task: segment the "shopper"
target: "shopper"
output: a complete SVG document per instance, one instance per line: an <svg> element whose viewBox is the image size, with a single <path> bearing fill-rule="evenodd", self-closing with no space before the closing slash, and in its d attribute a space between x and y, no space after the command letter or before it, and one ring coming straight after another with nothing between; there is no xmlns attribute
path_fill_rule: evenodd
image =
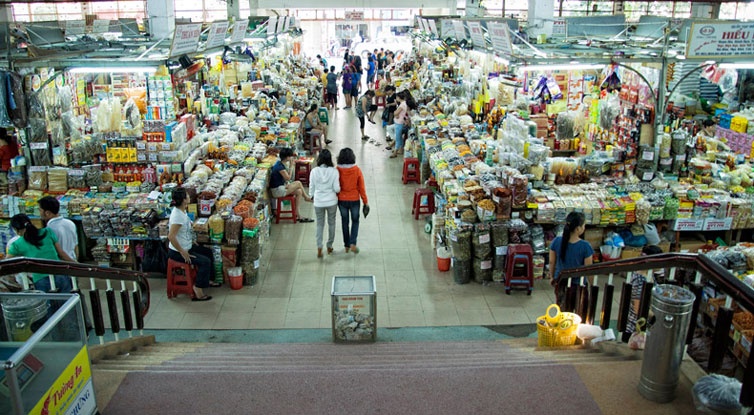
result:
<svg viewBox="0 0 754 415"><path fill-rule="evenodd" d="M387 85L385 88L385 108L383 109L382 120L382 124L383 128L392 125L394 117L394 113L397 108L395 89L394 85ZM386 141L388 142L392 141L389 131L386 134ZM393 129L392 127L389 129Z"/></svg>
<svg viewBox="0 0 754 415"><path fill-rule="evenodd" d="M372 119L378 107L372 103L375 93L373 90L368 90L365 94L360 97L357 103L356 110L356 114L359 120L360 124L361 139L366 142L370 137L365 134L365 119L368 119L370 123L374 124L375 123Z"/></svg>
<svg viewBox="0 0 754 415"><path fill-rule="evenodd" d="M359 253L357 242L359 223L359 218L360 200L363 201L364 205L368 207L368 201L362 172L356 164L354 152L349 148L344 148L340 152L337 158L338 168L340 179L340 192L338 195L338 206L341 218L343 238L346 254L350 251L354 253ZM351 224L349 226L349 216Z"/></svg>
<svg viewBox="0 0 754 415"><path fill-rule="evenodd" d="M314 221L310 218L302 217L299 212L300 203L302 198L308 202L312 202L312 198L305 194L303 184L299 181L291 181L291 175L286 168L286 164L294 161L295 157L292 149L287 147L280 150L279 159L273 166L271 170L269 188L273 198L283 197L293 195L296 197L296 214L298 222L309 223Z"/></svg>
<svg viewBox="0 0 754 415"><path fill-rule="evenodd" d="M367 80L367 89L375 89L375 77L377 69L376 68L376 56L369 53L368 59Z"/></svg>
<svg viewBox="0 0 754 415"><path fill-rule="evenodd" d="M345 100L346 105L343 109L350 109L352 105L352 98L351 93L353 82L353 78L352 74L351 65L345 65L341 74L342 78L342 90Z"/></svg>
<svg viewBox="0 0 754 415"><path fill-rule="evenodd" d="M323 255L323 235L325 220L327 220L328 228L327 255L333 254L333 244L335 236L335 224L338 201L338 194L340 191L340 178L339 171L334 166L331 153L328 149L323 149L319 154L317 160L317 166L311 171L309 181L309 189L312 196L316 217L316 241L318 250L317 257L322 259Z"/></svg>
<svg viewBox="0 0 754 415"><path fill-rule="evenodd" d="M75 262L61 247L57 237L50 228L37 229L31 222L30 218L24 214L17 214L11 218L10 225L19 237L12 242L8 248L8 258L20 256L31 258ZM52 290L49 274L33 273L32 278L34 289L48 292ZM70 277L63 275L55 275L54 280L58 292L67 293L72 290L72 283Z"/></svg>
<svg viewBox="0 0 754 415"><path fill-rule="evenodd" d="M408 107L404 96L402 93L397 95L396 100L397 107L394 113L394 131L393 131L395 142L395 147L389 158L396 158L398 155L403 153L404 140L403 139L403 130L408 118Z"/></svg>
<svg viewBox="0 0 754 415"><path fill-rule="evenodd" d="M45 196L38 201L40 216L45 223L47 228L51 229L55 234L63 251L74 261L77 261L78 238L76 226L71 220L59 216L60 204L58 200L51 196Z"/></svg>
<svg viewBox="0 0 754 415"><path fill-rule="evenodd" d="M550 245L549 262L549 273L552 285L555 286L556 300L558 304L562 309L565 302L565 296L567 285L567 281L558 279L562 270L574 268L592 264L594 252L590 244L580 238L585 230L585 218L582 212L570 212L566 218L566 223L561 236L555 238Z"/></svg>
<svg viewBox="0 0 754 415"><path fill-rule="evenodd" d="M318 112L319 106L315 103L313 103L305 115L303 122L304 126L304 132L307 140L309 134L319 134L322 141L319 144L320 148L324 148L328 143L329 145L332 141L327 138L327 126L321 122Z"/></svg>
<svg viewBox="0 0 754 415"><path fill-rule="evenodd" d="M327 107L333 110L337 110L337 96L338 92L337 85L337 79L338 75L335 73L335 66L331 66L328 75L327 73L326 94L326 99Z"/></svg>
<svg viewBox="0 0 754 415"><path fill-rule="evenodd" d="M168 224L169 228L168 237L169 245L168 258L179 262L196 265L198 269L193 289L195 294L191 301L206 301L213 298L203 292L204 288L211 287L218 287L222 285L211 280L211 275L213 268L212 260L213 256L211 249L193 244L193 234L192 223L186 212L190 201L184 188L176 188L172 193L171 207L173 207Z"/></svg>
<svg viewBox="0 0 754 415"><path fill-rule="evenodd" d="M636 323L639 318L639 311L641 297L644 285L647 281L647 276L645 272L635 271L631 273L631 280L630 282L632 287L631 294L631 300L626 329L622 336L623 342L628 342L632 333L636 330ZM655 245L647 245L642 250L641 256L660 254L663 252L661 248Z"/></svg>

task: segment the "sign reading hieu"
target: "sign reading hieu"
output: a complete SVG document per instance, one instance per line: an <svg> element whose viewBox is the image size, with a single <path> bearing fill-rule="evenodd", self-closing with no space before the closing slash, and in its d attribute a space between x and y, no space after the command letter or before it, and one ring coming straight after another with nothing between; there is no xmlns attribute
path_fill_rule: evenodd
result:
<svg viewBox="0 0 754 415"><path fill-rule="evenodd" d="M79 352L39 401L30 414L35 415L91 415L97 413L97 407L92 382L90 362L86 346L83 346Z"/></svg>
<svg viewBox="0 0 754 415"><path fill-rule="evenodd" d="M685 57L692 58L754 57L754 23L750 22L703 22L692 24Z"/></svg>

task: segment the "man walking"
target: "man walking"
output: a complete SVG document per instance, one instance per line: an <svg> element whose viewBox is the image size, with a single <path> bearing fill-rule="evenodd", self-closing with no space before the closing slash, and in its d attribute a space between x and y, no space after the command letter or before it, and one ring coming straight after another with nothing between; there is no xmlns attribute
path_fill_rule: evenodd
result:
<svg viewBox="0 0 754 415"><path fill-rule="evenodd" d="M38 201L40 216L45 223L46 221L46 226L52 230L57 237L61 247L66 254L72 259L77 260L78 238L75 224L71 220L59 216L60 204L58 200L51 196L45 196Z"/></svg>

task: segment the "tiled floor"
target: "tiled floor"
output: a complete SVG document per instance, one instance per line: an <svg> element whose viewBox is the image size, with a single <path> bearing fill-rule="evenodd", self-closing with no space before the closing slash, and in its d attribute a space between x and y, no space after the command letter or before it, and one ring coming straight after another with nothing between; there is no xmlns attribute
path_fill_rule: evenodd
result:
<svg viewBox="0 0 754 415"><path fill-rule="evenodd" d="M330 328L331 284L333 275L375 275L377 283L377 323L379 327L481 325L533 323L555 299L552 290L547 281L537 281L532 296L518 290L507 296L501 284L481 285L473 282L463 285L454 284L452 271L439 273L435 253L430 245L430 236L424 230L425 220L415 220L411 214L411 205L415 184L403 185L401 181L402 158L390 159L385 149L384 130L367 122L366 132L374 141L361 142L358 121L353 111L341 109L330 113L330 136L334 141L329 147L335 155L342 147L351 147L364 174L371 212L368 218L361 218L358 242L361 253L343 253L339 214L337 220L334 255L320 259L316 258L315 223L272 224L270 240L263 250L258 284L235 291L225 287L206 290L214 298L207 302L192 302L184 296L173 299L166 299L164 280L151 279L152 304L145 323L147 328L239 329ZM313 205L304 203L302 215L313 217ZM379 120L379 111L374 120Z"/></svg>

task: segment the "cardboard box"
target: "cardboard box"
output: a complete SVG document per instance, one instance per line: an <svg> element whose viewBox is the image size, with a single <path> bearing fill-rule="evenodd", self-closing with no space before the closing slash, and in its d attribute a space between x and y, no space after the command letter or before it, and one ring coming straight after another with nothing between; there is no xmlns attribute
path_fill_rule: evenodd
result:
<svg viewBox="0 0 754 415"><path fill-rule="evenodd" d="M662 249L663 253L666 253L670 251L670 245L671 245L669 241L663 241L661 242L656 245Z"/></svg>
<svg viewBox="0 0 754 415"><path fill-rule="evenodd" d="M679 252L687 251L689 253L697 253L706 243L706 241L702 241L697 239L681 239L679 242Z"/></svg>
<svg viewBox="0 0 754 415"><path fill-rule="evenodd" d="M624 247L621 253L621 259L635 258L636 257L640 256L642 251L642 248L634 247Z"/></svg>
<svg viewBox="0 0 754 415"><path fill-rule="evenodd" d="M592 247L595 251L598 251L603 242L603 228L589 228L585 230L583 237L585 241L589 242Z"/></svg>

